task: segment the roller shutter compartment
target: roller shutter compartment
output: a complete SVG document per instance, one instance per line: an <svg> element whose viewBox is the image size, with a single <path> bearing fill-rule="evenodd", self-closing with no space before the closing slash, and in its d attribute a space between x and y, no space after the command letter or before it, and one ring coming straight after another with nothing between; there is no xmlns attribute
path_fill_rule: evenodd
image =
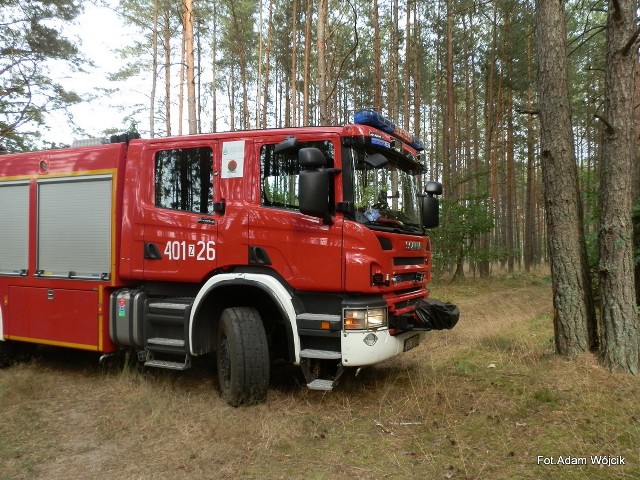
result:
<svg viewBox="0 0 640 480"><path fill-rule="evenodd" d="M28 253L29 186L28 182L9 182L0 184L0 275L27 275Z"/></svg>
<svg viewBox="0 0 640 480"><path fill-rule="evenodd" d="M42 180L38 182L38 242L37 275L44 276L104 280L108 280L111 274L112 222L112 176L86 176L60 179Z"/></svg>

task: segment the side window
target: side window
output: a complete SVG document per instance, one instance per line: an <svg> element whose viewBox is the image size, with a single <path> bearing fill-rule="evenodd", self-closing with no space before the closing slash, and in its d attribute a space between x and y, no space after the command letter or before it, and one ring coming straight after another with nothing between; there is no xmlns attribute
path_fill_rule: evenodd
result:
<svg viewBox="0 0 640 480"><path fill-rule="evenodd" d="M261 205L266 206L297 210L299 206L298 193L298 180L300 173L300 167L297 154L298 150L274 153L276 144L262 145L260 157L261 163ZM311 147L319 148L328 160L329 167L333 164L334 152L333 144L329 141L321 141L317 142L300 142L297 149Z"/></svg>
<svg viewBox="0 0 640 480"><path fill-rule="evenodd" d="M157 207L204 214L211 213L213 208L212 189L212 175L213 153L211 148L207 147L191 148L167 150L157 152L155 159L155 203Z"/></svg>

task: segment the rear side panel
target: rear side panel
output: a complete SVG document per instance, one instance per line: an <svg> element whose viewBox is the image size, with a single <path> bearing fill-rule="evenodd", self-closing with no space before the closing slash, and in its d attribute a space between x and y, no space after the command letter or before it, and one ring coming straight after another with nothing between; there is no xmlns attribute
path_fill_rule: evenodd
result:
<svg viewBox="0 0 640 480"><path fill-rule="evenodd" d="M108 295L111 289L121 285L115 260L120 252L116 240L120 232L122 206L117 200L122 194L126 147L123 143L93 147L2 156L0 162L0 340L14 340L107 352L117 349L109 337L108 317L109 313Z"/></svg>
<svg viewBox="0 0 640 480"><path fill-rule="evenodd" d="M10 324L11 338L15 340L23 340L46 344L98 351L99 328L98 315L98 291L43 288L12 286L9 290L9 318L13 320Z"/></svg>

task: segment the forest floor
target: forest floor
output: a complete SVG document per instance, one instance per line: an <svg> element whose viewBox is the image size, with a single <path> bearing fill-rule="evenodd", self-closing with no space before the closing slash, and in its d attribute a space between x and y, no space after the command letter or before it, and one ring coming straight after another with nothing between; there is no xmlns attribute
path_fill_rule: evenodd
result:
<svg viewBox="0 0 640 480"><path fill-rule="evenodd" d="M488 281L472 280L432 286L432 296L460 305L461 321L452 331L433 332L422 345L402 356L345 378L333 392L308 391L297 368L274 365L266 404L232 409L218 395L211 380L210 360L204 359L186 373L138 369L116 364L100 368L93 354L54 349L40 349L33 361L0 371L0 479L67 479L71 478L182 479L292 479L385 479L509 479L522 478L601 479L640 478L640 379L603 370L590 354L572 361L555 356L553 348L551 289L549 279L519 276Z"/></svg>

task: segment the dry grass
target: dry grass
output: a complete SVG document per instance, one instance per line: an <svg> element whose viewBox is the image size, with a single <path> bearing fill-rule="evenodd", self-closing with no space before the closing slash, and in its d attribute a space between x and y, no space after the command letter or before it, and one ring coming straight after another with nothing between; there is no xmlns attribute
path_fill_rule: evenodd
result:
<svg viewBox="0 0 640 480"><path fill-rule="evenodd" d="M434 286L433 296L459 303L463 317L453 331L433 333L428 342L406 355L346 378L333 393L312 392L302 386L299 371L284 365L274 366L268 400L264 405L235 409L226 405L214 392L206 359L186 373L128 370L121 365L99 368L91 354L43 349L35 361L0 371L0 479L133 478L137 479L228 478L342 478L369 479L386 478L503 479L526 478L640 478L640 383L637 378L604 372L590 355L571 362L553 356L550 285L533 279L515 278L496 281ZM593 455L623 455L626 466L538 466L538 456L588 458Z"/></svg>

